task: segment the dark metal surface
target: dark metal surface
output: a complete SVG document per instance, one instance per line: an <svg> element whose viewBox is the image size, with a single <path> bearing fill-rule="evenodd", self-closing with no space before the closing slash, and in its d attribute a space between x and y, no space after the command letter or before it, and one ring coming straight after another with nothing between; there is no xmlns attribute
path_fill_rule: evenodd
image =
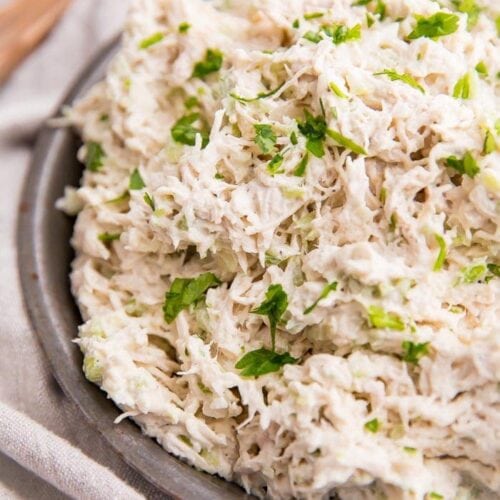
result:
<svg viewBox="0 0 500 500"><path fill-rule="evenodd" d="M97 429L128 464L132 466L169 497L190 500L250 498L238 487L212 476L195 470L167 453L153 440L144 436L136 425L127 420L117 425L112 422L121 412L96 386L86 381L81 371L82 357L78 347L70 341L76 337L81 318L70 292L68 276L73 253L69 243L74 221L55 209L55 202L61 196L66 185L78 185L82 170L76 159L78 140L70 130L44 128L40 134L23 194L19 217L18 232L19 267L26 306L34 330L38 334L55 376L66 395L75 402L92 425ZM114 40L83 74L63 104L70 104L94 83L103 77L105 69L118 45Z"/></svg>

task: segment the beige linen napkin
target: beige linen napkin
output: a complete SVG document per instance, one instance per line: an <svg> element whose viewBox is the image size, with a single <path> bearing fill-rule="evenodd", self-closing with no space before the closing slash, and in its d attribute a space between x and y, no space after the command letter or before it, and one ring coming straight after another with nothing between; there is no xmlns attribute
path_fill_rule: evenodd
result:
<svg viewBox="0 0 500 500"><path fill-rule="evenodd" d="M79 411L63 394L52 377L48 364L27 319L23 304L18 275L15 241L17 210L23 181L26 174L37 130L41 123L56 110L58 104L78 73L103 43L117 33L123 21L127 5L127 0L75 0L61 23L44 43L14 74L0 90L0 499L32 498L38 500L67 498L96 499L160 498L160 493L120 459L100 435L90 428Z"/></svg>

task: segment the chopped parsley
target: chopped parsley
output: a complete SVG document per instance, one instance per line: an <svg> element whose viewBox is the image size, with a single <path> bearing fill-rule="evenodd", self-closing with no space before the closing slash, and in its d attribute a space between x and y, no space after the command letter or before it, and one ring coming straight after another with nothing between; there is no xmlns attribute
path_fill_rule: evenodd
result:
<svg viewBox="0 0 500 500"><path fill-rule="evenodd" d="M453 94L452 94L454 98L465 99L469 99L473 97L474 92L473 81L470 73L467 73L459 79L456 83L453 90Z"/></svg>
<svg viewBox="0 0 500 500"><path fill-rule="evenodd" d="M481 9L477 4L475 0L452 0L452 2L458 12L467 14L467 29L470 30L477 24L481 10Z"/></svg>
<svg viewBox="0 0 500 500"><path fill-rule="evenodd" d="M329 85L330 90L338 97L344 99L348 97L340 88L340 87L333 82L330 82Z"/></svg>
<svg viewBox="0 0 500 500"><path fill-rule="evenodd" d="M372 433L377 433L380 427L380 423L378 419L376 418L373 419L369 421L364 424L364 428L368 431Z"/></svg>
<svg viewBox="0 0 500 500"><path fill-rule="evenodd" d="M437 234L434 235L439 248L439 252L438 255L434 264L433 271L440 271L443 267L447 254L447 248L446 243L444 239L441 235Z"/></svg>
<svg viewBox="0 0 500 500"><path fill-rule="evenodd" d="M146 38L140 41L139 46L139 48L143 50L148 48L160 42L164 39L165 35L161 32L157 32Z"/></svg>
<svg viewBox="0 0 500 500"><path fill-rule="evenodd" d="M459 18L457 15L444 12L438 12L428 17L417 15L416 16L417 23L413 31L408 35L408 39L413 40L421 37L434 38L449 35L457 31L459 24Z"/></svg>
<svg viewBox="0 0 500 500"><path fill-rule="evenodd" d="M200 120L200 113L193 113L182 117L175 123L171 130L171 136L176 142L187 145L194 146L196 141L196 137L199 133L202 137L202 147L205 148L209 141L207 130L200 129L193 126L194 123Z"/></svg>
<svg viewBox="0 0 500 500"><path fill-rule="evenodd" d="M283 165L284 158L282 154L278 153L271 159L267 165L267 170L271 175L279 174L285 172L281 169L282 163Z"/></svg>
<svg viewBox="0 0 500 500"><path fill-rule="evenodd" d="M404 322L399 315L386 311L382 308L378 306L369 306L368 311L369 324L372 328L383 329L388 329L402 331L406 328Z"/></svg>
<svg viewBox="0 0 500 500"><path fill-rule="evenodd" d="M194 67L192 75L193 78L202 78L221 69L223 61L223 56L222 52L217 49L207 49L204 60L197 62Z"/></svg>
<svg viewBox="0 0 500 500"><path fill-rule="evenodd" d="M156 205L154 199L150 194L146 192L143 198L146 204L151 208L153 212L156 210Z"/></svg>
<svg viewBox="0 0 500 500"><path fill-rule="evenodd" d="M461 174L469 176L470 178L474 178L480 171L480 169L476 161L470 152L466 152L466 153L462 159L460 159L455 156L451 156L445 159L446 166L452 168Z"/></svg>
<svg viewBox="0 0 500 500"><path fill-rule="evenodd" d="M205 295L209 288L218 286L222 282L212 273L208 272L202 274L196 278L175 278L169 291L165 295L165 299L163 307L164 318L167 323L172 323L181 311L200 301Z"/></svg>
<svg viewBox="0 0 500 500"><path fill-rule="evenodd" d="M306 170L309 160L309 156L308 152L306 152L303 157L294 170L293 175L299 177L303 177L305 174Z"/></svg>
<svg viewBox="0 0 500 500"><path fill-rule="evenodd" d="M303 36L303 38L311 42L316 44L322 41L324 39L323 38L320 33L311 31L307 31Z"/></svg>
<svg viewBox="0 0 500 500"><path fill-rule="evenodd" d="M100 144L95 142L89 142L86 146L86 157L85 161L86 169L93 172L99 172L103 165L103 160L105 156L105 152Z"/></svg>
<svg viewBox="0 0 500 500"><path fill-rule="evenodd" d="M272 351L275 352L275 340L276 328L278 323L288 307L288 297L281 284L274 284L269 286L265 296L265 300L261 304L261 305L251 311L252 313L267 316L270 324L271 339Z"/></svg>
<svg viewBox="0 0 500 500"><path fill-rule="evenodd" d="M183 22L179 24L178 29L179 33L184 34L188 32L192 25L186 22Z"/></svg>
<svg viewBox="0 0 500 500"><path fill-rule="evenodd" d="M285 82L284 82L274 89L271 90L267 92L261 92L257 94L257 96L250 98L243 97L238 95L234 93L230 93L230 96L235 99L239 101L244 103L248 103L252 102L269 97L270 97L277 93L285 84Z"/></svg>
<svg viewBox="0 0 500 500"><path fill-rule="evenodd" d="M287 352L280 354L264 348L263 348L246 353L234 366L241 371L241 375L245 377L255 377L279 371L281 367L287 364L295 364L298 360L294 358Z"/></svg>
<svg viewBox="0 0 500 500"><path fill-rule="evenodd" d="M402 358L405 362L417 365L422 357L429 354L428 345L429 347L429 342L421 343L414 343L410 341L402 341L403 356Z"/></svg>
<svg viewBox="0 0 500 500"><path fill-rule="evenodd" d="M338 284L337 282L333 282L328 284L323 288L323 289L317 300L311 305L304 310L304 315L310 314L317 306L321 300L327 298L330 293L330 292L338 290L337 289Z"/></svg>
<svg viewBox="0 0 500 500"><path fill-rule="evenodd" d="M322 27L322 31L329 37L331 38L333 43L337 45L344 43L353 41L361 39L361 25L357 24L351 27L350 28L344 25L340 24L334 24L332 25L327 25Z"/></svg>
<svg viewBox="0 0 500 500"><path fill-rule="evenodd" d="M325 119L322 115L315 117L307 110L305 112L305 117L304 121L298 123L298 128L301 134L306 137L306 149L315 156L319 158L323 157L325 153L323 143L325 139L327 131L327 127Z"/></svg>
<svg viewBox="0 0 500 500"><path fill-rule="evenodd" d="M424 88L416 81L414 77L407 73L398 73L392 69L387 69L380 72L374 73L375 76L384 75L388 76L391 81L401 81L414 88L419 90L420 92L425 93Z"/></svg>
<svg viewBox="0 0 500 500"><path fill-rule="evenodd" d="M112 242L120 239L121 233L113 233L105 232L98 235L98 239L106 246L109 247L109 246Z"/></svg>
<svg viewBox="0 0 500 500"><path fill-rule="evenodd" d="M300 23L299 19L295 19L292 24L292 26L294 29L298 29L300 27Z"/></svg>
<svg viewBox="0 0 500 500"><path fill-rule="evenodd" d="M264 154L270 153L273 149L276 143L277 138L272 129L271 125L265 124L254 124L255 133L256 133L254 140L257 145Z"/></svg>
<svg viewBox="0 0 500 500"><path fill-rule="evenodd" d="M488 69L484 61L481 61L476 64L475 69L478 74L483 77L487 77L489 73Z"/></svg>
<svg viewBox="0 0 500 500"><path fill-rule="evenodd" d="M482 155L486 155L490 154L496 150L496 141L494 136L491 130L487 129L485 135L483 146Z"/></svg>
<svg viewBox="0 0 500 500"><path fill-rule="evenodd" d="M357 154L366 155L367 153L363 147L350 139L344 136L340 132L329 129L325 133L332 139L340 146L350 150Z"/></svg>
<svg viewBox="0 0 500 500"><path fill-rule="evenodd" d="M140 190L144 188L145 186L144 180L142 178L138 169L136 168L133 172L130 177L129 184L129 190Z"/></svg>

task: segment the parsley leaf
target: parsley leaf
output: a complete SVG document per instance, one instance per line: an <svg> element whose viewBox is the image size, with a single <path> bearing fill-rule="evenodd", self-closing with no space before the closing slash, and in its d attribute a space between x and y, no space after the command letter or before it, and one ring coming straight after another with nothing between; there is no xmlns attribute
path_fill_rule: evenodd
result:
<svg viewBox="0 0 500 500"><path fill-rule="evenodd" d="M217 49L207 49L204 60L197 62L194 67L192 75L193 78L202 78L212 73L219 71L222 66L223 60L223 54Z"/></svg>
<svg viewBox="0 0 500 500"><path fill-rule="evenodd" d="M471 30L477 23L481 12L481 8L477 5L475 0L452 0L452 2L458 12L467 14L468 19L467 24L468 30Z"/></svg>
<svg viewBox="0 0 500 500"><path fill-rule="evenodd" d="M186 22L183 22L179 24L178 29L179 33L184 34L188 32L191 27L191 25L190 24Z"/></svg>
<svg viewBox="0 0 500 500"><path fill-rule="evenodd" d="M288 306L288 297L281 284L270 285L266 293L265 298L261 305L251 311L252 313L267 316L270 324L272 351L275 351L275 337L277 324L285 312Z"/></svg>
<svg viewBox="0 0 500 500"><path fill-rule="evenodd" d="M279 371L284 364L295 364L298 360L294 358L287 352L280 354L264 348L263 348L246 353L234 366L241 371L241 375L245 377L255 377Z"/></svg>
<svg viewBox="0 0 500 500"><path fill-rule="evenodd" d="M439 247L439 251L438 256L434 264L433 271L437 271L441 270L443 266L446 259L447 252L447 248L446 243L444 239L441 235L437 234L434 235Z"/></svg>
<svg viewBox="0 0 500 500"><path fill-rule="evenodd" d="M402 331L405 329L405 325L403 321L400 316L394 313L387 312L382 308L378 306L370 306L368 309L369 323L372 328L387 329Z"/></svg>
<svg viewBox="0 0 500 500"><path fill-rule="evenodd" d="M145 184L142 178L138 169L136 168L133 172L130 177L129 184L129 190L140 190L144 188Z"/></svg>
<svg viewBox="0 0 500 500"><path fill-rule="evenodd" d="M153 212L156 210L156 207L154 199L150 194L146 192L143 198L146 204L151 208Z"/></svg>
<svg viewBox="0 0 500 500"><path fill-rule="evenodd" d="M483 146L482 155L486 155L490 154L495 151L496 147L496 141L494 136L491 130L487 129L485 135Z"/></svg>
<svg viewBox="0 0 500 500"><path fill-rule="evenodd" d="M470 73L467 73L457 81L454 87L453 92L453 97L463 99L469 99L473 97L474 91L474 83Z"/></svg>
<svg viewBox="0 0 500 500"><path fill-rule="evenodd" d="M459 24L459 18L457 15L444 12L438 12L428 17L416 15L417 24L413 31L408 35L408 39L413 40L422 37L435 38L448 35L457 31Z"/></svg>
<svg viewBox="0 0 500 500"><path fill-rule="evenodd" d="M361 38L361 25L357 24L350 28L344 25L340 24L335 24L331 25L322 26L322 30L328 37L332 38L332 42L337 45L348 42L358 40Z"/></svg>
<svg viewBox="0 0 500 500"><path fill-rule="evenodd" d="M325 153L323 143L326 136L327 127L326 122L324 117L320 115L315 118L309 111L305 110L305 120L301 122L298 122L298 128L302 135L306 136L306 149L318 158L322 158Z"/></svg>
<svg viewBox="0 0 500 500"><path fill-rule="evenodd" d="M424 89L410 74L406 73L399 74L395 70L391 69L387 69L380 72L374 73L375 76L384 75L388 76L391 81L401 81L414 88L419 90L420 92L425 93Z"/></svg>
<svg viewBox="0 0 500 500"><path fill-rule="evenodd" d="M160 42L164 39L164 34L160 32L157 32L146 38L140 41L139 46L140 49L143 50L148 48Z"/></svg>
<svg viewBox="0 0 500 500"><path fill-rule="evenodd" d="M424 356L428 355L429 351L428 350L429 342L421 343L414 343L410 341L403 341L402 344L403 351L404 351L402 359L406 362L413 364L418 364L420 359Z"/></svg>
<svg viewBox="0 0 500 500"><path fill-rule="evenodd" d="M480 172L480 168L470 152L467 152L461 160L454 156L451 156L445 159L445 165L454 169L461 174L466 175L473 178Z"/></svg>
<svg viewBox="0 0 500 500"><path fill-rule="evenodd" d="M340 146L350 150L357 154L366 155L367 153L364 148L356 143L350 139L344 136L340 132L328 129L326 133L332 139Z"/></svg>
<svg viewBox="0 0 500 500"><path fill-rule="evenodd" d="M240 96L234 93L230 93L230 96L237 100L241 102L248 103L252 102L269 97L270 97L275 94L284 86L286 82L284 82L274 89L271 90L267 92L262 92L258 93L256 97L248 98Z"/></svg>
<svg viewBox="0 0 500 500"><path fill-rule="evenodd" d="M112 242L120 239L121 233L113 233L105 232L98 235L98 239L106 246L107 246L108 248L111 243Z"/></svg>
<svg viewBox="0 0 500 500"><path fill-rule="evenodd" d="M167 323L172 323L180 312L203 298L209 288L218 286L221 282L213 273L208 272L202 274L196 278L191 279L187 278L175 278L169 291L165 295L165 299L163 307L164 318Z"/></svg>
<svg viewBox="0 0 500 500"><path fill-rule="evenodd" d="M277 138L272 129L271 125L265 124L254 124L254 128L256 133L254 140L264 154L271 152L275 145L277 140Z"/></svg>
<svg viewBox="0 0 500 500"><path fill-rule="evenodd" d="M171 130L171 136L176 142L187 145L194 146L196 141L196 135L201 133L202 139L202 147L205 148L209 141L208 133L204 130L194 127L193 124L200 119L200 113L193 113L182 117L175 123Z"/></svg>
<svg viewBox="0 0 500 500"><path fill-rule="evenodd" d="M305 174L306 170L309 160L309 156L308 152L306 152L301 160L296 167L293 173L293 175L299 177L303 177Z"/></svg>
<svg viewBox="0 0 500 500"><path fill-rule="evenodd" d="M364 424L364 428L368 431L372 433L377 433L380 427L380 423L377 418L375 418L369 421Z"/></svg>
<svg viewBox="0 0 500 500"><path fill-rule="evenodd" d="M85 163L87 169L93 172L99 172L103 165L103 158L105 157L105 153L102 147L99 143L93 142L89 142L86 146L87 149Z"/></svg>
<svg viewBox="0 0 500 500"><path fill-rule="evenodd" d="M314 310L321 300L325 299L331 293L329 292L336 291L337 289L338 284L337 282L334 282L327 284L323 289L317 300L310 306L305 309L303 313L305 315L309 314Z"/></svg>
<svg viewBox="0 0 500 500"><path fill-rule="evenodd" d="M267 171L271 174L273 175L283 173L284 171L280 169L283 163L284 159L283 155L279 153L278 152L271 160L268 164L267 167Z"/></svg>

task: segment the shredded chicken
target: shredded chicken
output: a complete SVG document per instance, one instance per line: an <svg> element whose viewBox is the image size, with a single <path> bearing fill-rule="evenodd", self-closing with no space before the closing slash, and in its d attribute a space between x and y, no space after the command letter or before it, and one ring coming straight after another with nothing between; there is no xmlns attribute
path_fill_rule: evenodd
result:
<svg viewBox="0 0 500 500"><path fill-rule="evenodd" d="M69 188L59 207L78 215L73 240L76 252L71 285L84 319L78 341L85 356L84 373L167 450L196 467L238 483L257 496L279 499L363 498L448 499L500 495L500 38L500 5L497 0L438 2L421 0L297 0L204 1L200 0L135 0L129 15L121 46L104 79L67 113L68 121L79 129L85 143L78 155L87 165L80 189ZM202 275L213 281L169 317L179 277L194 280ZM262 311L273 291L285 302L274 321ZM278 364L268 371L259 362L244 373L243 366L255 352Z"/></svg>

